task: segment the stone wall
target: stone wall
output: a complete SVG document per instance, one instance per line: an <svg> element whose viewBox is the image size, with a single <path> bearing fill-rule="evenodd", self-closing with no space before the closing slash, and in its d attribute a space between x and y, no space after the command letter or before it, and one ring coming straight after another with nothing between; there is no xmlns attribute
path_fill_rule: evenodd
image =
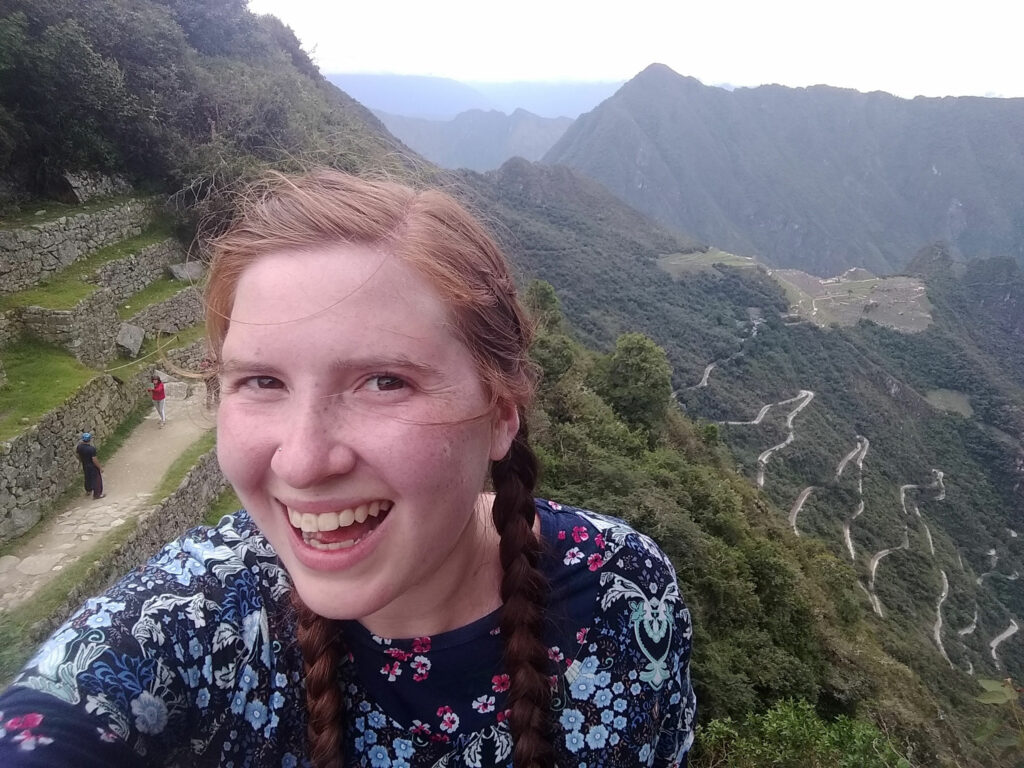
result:
<svg viewBox="0 0 1024 768"><path fill-rule="evenodd" d="M154 208L152 201L132 198L98 210L72 214L55 219L14 229L0 230L0 293L12 293L35 285L47 279L83 256L105 246L140 234L152 219Z"/></svg>
<svg viewBox="0 0 1024 768"><path fill-rule="evenodd" d="M93 278L94 282L109 290L113 301L119 304L132 295L144 289L152 283L166 275L168 265L185 259L185 252L180 242L173 238L168 239L145 247L137 252L103 265L97 269Z"/></svg>
<svg viewBox="0 0 1024 768"><path fill-rule="evenodd" d="M92 367L101 367L115 356L115 339L121 323L115 309L115 303L107 289L100 289L84 299L72 310L58 310L32 306L24 308L20 311L21 329L24 334L65 348L80 361Z"/></svg>
<svg viewBox="0 0 1024 768"><path fill-rule="evenodd" d="M73 451L81 432L88 430L101 440L112 433L148 395L146 389L153 369L148 368L123 381L109 375L100 375L90 381L66 401L21 434L7 441L0 442L0 544L22 535L38 522L44 509L51 505L71 484L79 481L81 470ZM187 367L197 355L201 358L205 346L201 342L171 353L167 356L175 365Z"/></svg>
<svg viewBox="0 0 1024 768"><path fill-rule="evenodd" d="M199 524L213 501L226 486L226 481L219 467L215 449L203 455L185 477L174 493L151 510L137 518L137 526L127 540L112 553L94 563L87 573L70 591L65 602L53 615L30 628L31 638L38 643L50 634L75 610L88 598L103 591L121 576L143 563L158 552L166 543L175 539L188 529Z"/></svg>
<svg viewBox="0 0 1024 768"><path fill-rule="evenodd" d="M93 199L112 196L130 194L132 190L130 182L124 176L118 175L112 176L90 171L67 171L59 176L59 181L54 184L59 197L67 202L83 203Z"/></svg>
<svg viewBox="0 0 1024 768"><path fill-rule="evenodd" d="M21 323L19 310L11 309L6 311L0 311L0 350L1 350L15 343L21 335Z"/></svg>
<svg viewBox="0 0 1024 768"><path fill-rule="evenodd" d="M173 333L200 323L204 316L203 301L199 290L193 286L189 286L161 302L148 307L132 317L128 322L144 328L147 336L154 337L161 333Z"/></svg>

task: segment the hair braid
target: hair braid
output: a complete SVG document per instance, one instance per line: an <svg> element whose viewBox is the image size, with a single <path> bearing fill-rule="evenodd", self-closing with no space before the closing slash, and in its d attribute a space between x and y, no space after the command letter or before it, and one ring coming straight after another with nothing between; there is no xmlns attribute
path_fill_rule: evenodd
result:
<svg viewBox="0 0 1024 768"><path fill-rule="evenodd" d="M292 590L292 601L297 613L297 637L304 664L307 713L307 736L310 757L314 768L343 768L343 731L342 727L343 703L338 678L338 669L342 652L341 632L336 622L318 615L302 603L297 592Z"/></svg>
<svg viewBox="0 0 1024 768"><path fill-rule="evenodd" d="M532 528L536 514L533 496L538 470L537 460L527 442L528 432L524 416L508 456L492 466L491 473L496 496L493 508L493 520L500 537L500 557L503 569L501 592L503 608L500 624L504 645L504 665L510 679L508 702L511 730L515 744L513 764L519 768L548 768L553 765L553 754L548 725L551 695L547 649L542 639L547 582L537 565L542 547Z"/></svg>

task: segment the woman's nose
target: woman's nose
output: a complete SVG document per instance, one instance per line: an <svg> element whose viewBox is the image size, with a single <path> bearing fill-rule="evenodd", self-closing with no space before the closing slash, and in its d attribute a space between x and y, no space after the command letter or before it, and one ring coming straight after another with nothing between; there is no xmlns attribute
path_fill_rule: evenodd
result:
<svg viewBox="0 0 1024 768"><path fill-rule="evenodd" d="M319 397L295 406L283 427L280 440L271 459L272 470L288 485L297 489L314 487L340 475L351 472L357 460L351 425L340 404L330 397Z"/></svg>

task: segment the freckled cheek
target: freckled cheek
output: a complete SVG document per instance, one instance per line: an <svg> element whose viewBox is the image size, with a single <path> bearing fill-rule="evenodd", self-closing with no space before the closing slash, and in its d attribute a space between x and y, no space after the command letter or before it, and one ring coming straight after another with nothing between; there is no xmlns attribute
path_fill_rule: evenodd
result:
<svg viewBox="0 0 1024 768"><path fill-rule="evenodd" d="M242 492L260 481L266 474L275 449L273 438L268 430L263 429L250 418L236 412L229 407L221 410L218 416L218 429L217 436L218 460L225 475L234 487Z"/></svg>

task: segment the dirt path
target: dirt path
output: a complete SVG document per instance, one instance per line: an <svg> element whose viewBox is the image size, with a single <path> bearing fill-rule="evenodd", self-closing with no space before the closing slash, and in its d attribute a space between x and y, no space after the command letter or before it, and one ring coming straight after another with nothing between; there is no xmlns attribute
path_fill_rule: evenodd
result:
<svg viewBox="0 0 1024 768"><path fill-rule="evenodd" d="M96 501L83 493L22 539L12 553L0 558L0 605L9 610L29 599L56 574L94 546L105 533L152 506L152 494L173 462L205 432L214 426L213 414L204 410L204 394L202 388L188 397L185 384L169 380L167 385L166 426L160 430L156 414L153 410L125 441L115 455L102 464L105 498ZM70 445L67 460L78 462Z"/></svg>

